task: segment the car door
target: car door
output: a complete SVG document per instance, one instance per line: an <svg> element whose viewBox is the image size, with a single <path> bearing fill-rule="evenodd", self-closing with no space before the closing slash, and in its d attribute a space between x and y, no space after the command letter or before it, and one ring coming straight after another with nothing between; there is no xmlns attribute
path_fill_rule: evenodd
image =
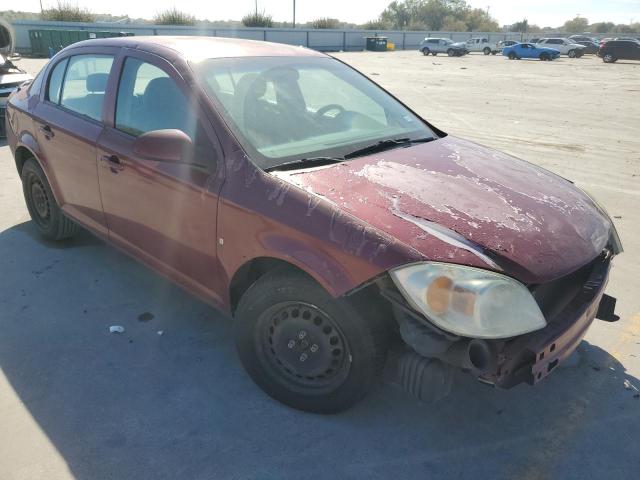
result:
<svg viewBox="0 0 640 480"><path fill-rule="evenodd" d="M220 302L221 278L218 274L216 228L218 193L223 180L222 155L216 135L183 79L171 64L156 56L133 50L124 50L119 62L120 76L108 86L114 91L113 115L108 121L98 147L98 172L102 202L111 241L173 279L205 297ZM136 152L136 138L148 132L163 129L178 129L187 134L194 143L193 154L180 163L162 161L156 158L145 158Z"/></svg>
<svg viewBox="0 0 640 480"><path fill-rule="evenodd" d="M74 49L56 60L46 72L46 87L42 89L41 100L34 109L34 122L43 165L60 205L65 212L99 234L106 235L106 226L101 204L96 163L96 144L103 129L102 116L104 108L106 87L117 49L102 48L97 50Z"/></svg>

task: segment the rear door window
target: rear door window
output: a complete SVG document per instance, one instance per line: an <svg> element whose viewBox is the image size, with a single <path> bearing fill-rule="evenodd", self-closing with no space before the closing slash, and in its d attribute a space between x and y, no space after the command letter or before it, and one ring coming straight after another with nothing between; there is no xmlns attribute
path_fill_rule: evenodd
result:
<svg viewBox="0 0 640 480"><path fill-rule="evenodd" d="M70 57L64 78L60 101L60 105L68 109L96 120L101 120L106 88L114 57L109 55L97 55L89 54Z"/></svg>

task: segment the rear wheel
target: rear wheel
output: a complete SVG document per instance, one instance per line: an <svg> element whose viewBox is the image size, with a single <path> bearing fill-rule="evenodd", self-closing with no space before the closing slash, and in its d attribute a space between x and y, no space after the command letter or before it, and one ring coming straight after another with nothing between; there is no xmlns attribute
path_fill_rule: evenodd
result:
<svg viewBox="0 0 640 480"><path fill-rule="evenodd" d="M30 158L24 163L21 174L24 196L30 216L43 237L50 240L63 240L76 234L79 228L73 221L66 217L56 202L48 181L41 167L34 158Z"/></svg>
<svg viewBox="0 0 640 480"><path fill-rule="evenodd" d="M434 52L436 51L432 52L433 57L434 56L437 56L438 52Z"/></svg>
<svg viewBox="0 0 640 480"><path fill-rule="evenodd" d="M378 378L386 357L387 335L380 322L365 317L347 301L333 298L306 274L285 268L280 268L262 277L251 286L241 299L235 315L236 344L241 361L252 378L268 395L291 407L311 412L330 413L346 409L361 400Z"/></svg>
<svg viewBox="0 0 640 480"><path fill-rule="evenodd" d="M603 57L603 61L606 63L612 63L616 61L617 59L610 53L606 53Z"/></svg>
<svg viewBox="0 0 640 480"><path fill-rule="evenodd" d="M484 54L487 55L491 54L492 53L490 48L489 47L485 47L483 51Z"/></svg>
<svg viewBox="0 0 640 480"><path fill-rule="evenodd" d="M541 53L539 57L541 61L549 61L550 59L550 58L549 54L545 53Z"/></svg>
<svg viewBox="0 0 640 480"><path fill-rule="evenodd" d="M569 58L575 58L576 56L576 52L573 48L572 50L569 50L568 54Z"/></svg>
<svg viewBox="0 0 640 480"><path fill-rule="evenodd" d="M422 49L422 51L423 55L428 56L430 52L429 48L426 47Z"/></svg>
<svg viewBox="0 0 640 480"><path fill-rule="evenodd" d="M447 52L448 56L452 57L455 56L456 53L454 49L448 49Z"/></svg>

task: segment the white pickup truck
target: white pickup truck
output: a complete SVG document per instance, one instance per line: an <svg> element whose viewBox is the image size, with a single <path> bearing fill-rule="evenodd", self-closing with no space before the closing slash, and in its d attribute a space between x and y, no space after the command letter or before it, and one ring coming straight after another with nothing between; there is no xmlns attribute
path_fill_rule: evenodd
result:
<svg viewBox="0 0 640 480"><path fill-rule="evenodd" d="M486 55L488 55L495 51L495 44L490 42L488 38L478 37L480 38L472 38L466 41L466 48L468 52L482 52Z"/></svg>
<svg viewBox="0 0 640 480"><path fill-rule="evenodd" d="M561 54L567 55L571 58L579 58L584 54L586 47L582 45L578 44L567 38L541 38L536 43L537 46L551 48L560 51Z"/></svg>

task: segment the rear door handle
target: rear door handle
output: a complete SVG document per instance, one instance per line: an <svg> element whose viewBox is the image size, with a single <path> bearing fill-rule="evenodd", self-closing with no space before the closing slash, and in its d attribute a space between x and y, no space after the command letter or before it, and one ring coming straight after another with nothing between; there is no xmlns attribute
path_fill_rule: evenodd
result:
<svg viewBox="0 0 640 480"><path fill-rule="evenodd" d="M54 135L52 130L50 126L48 125L39 125L38 129L43 135L46 139L51 139Z"/></svg>
<svg viewBox="0 0 640 480"><path fill-rule="evenodd" d="M117 173L124 169L124 164L117 155L102 155L101 160L107 163L110 169L113 173Z"/></svg>

